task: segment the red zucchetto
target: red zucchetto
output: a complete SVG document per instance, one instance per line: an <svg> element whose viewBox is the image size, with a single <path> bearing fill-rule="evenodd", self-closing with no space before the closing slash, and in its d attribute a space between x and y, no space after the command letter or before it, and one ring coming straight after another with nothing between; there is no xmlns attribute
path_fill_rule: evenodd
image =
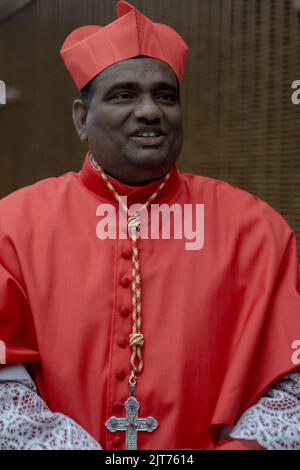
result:
<svg viewBox="0 0 300 470"><path fill-rule="evenodd" d="M108 67L120 61L140 56L145 56L161 60L169 65L173 70L180 82L183 77L188 51L188 46L176 31L166 25L153 22L141 13L135 7L124 1L119 1L117 5L118 19L103 27L96 25L80 27L69 34L61 49L61 56L68 70L78 89L82 90L91 80Z"/></svg>

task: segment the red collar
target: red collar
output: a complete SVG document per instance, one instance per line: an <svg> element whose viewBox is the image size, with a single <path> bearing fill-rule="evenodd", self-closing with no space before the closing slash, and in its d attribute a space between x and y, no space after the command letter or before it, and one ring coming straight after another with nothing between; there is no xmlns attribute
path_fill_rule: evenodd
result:
<svg viewBox="0 0 300 470"><path fill-rule="evenodd" d="M79 174L82 182L86 187L94 193L102 198L118 204L113 195L102 179L98 172L89 160L90 152L88 152L85 158L82 169ZM138 203L142 204L145 203L163 181L164 177L159 180L143 186L130 186L115 180L111 179L111 182L116 190L120 195L127 195L127 205ZM156 203L166 201L176 190L180 182L179 172L175 164L170 171L170 178L156 200Z"/></svg>

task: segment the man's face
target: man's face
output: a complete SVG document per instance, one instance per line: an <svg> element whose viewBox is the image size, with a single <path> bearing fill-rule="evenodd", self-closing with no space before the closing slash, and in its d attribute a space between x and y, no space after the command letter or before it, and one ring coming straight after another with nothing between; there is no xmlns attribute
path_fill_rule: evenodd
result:
<svg viewBox="0 0 300 470"><path fill-rule="evenodd" d="M165 63L155 59L141 57L117 63L105 70L95 79L92 85L92 98L86 114L82 113L80 99L74 103L74 119L77 130L82 140L88 140L90 150L104 171L113 177L128 184L142 184L160 178L166 174L179 157L183 141L182 116L177 78L171 68Z"/></svg>

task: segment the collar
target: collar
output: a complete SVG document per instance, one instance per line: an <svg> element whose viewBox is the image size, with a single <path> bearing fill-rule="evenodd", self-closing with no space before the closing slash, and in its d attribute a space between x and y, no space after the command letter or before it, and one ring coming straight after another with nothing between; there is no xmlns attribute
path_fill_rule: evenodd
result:
<svg viewBox="0 0 300 470"><path fill-rule="evenodd" d="M99 173L90 161L90 152L88 152L86 156L81 170L79 176L83 184L91 191L98 196L115 204L118 204L113 195L102 179ZM163 181L164 177L161 178L161 179L143 186L130 186L110 178L110 180L117 192L122 196L127 196L127 205L137 204L135 203L144 204ZM170 169L170 177L165 186L159 195L155 202L160 203L167 200L178 188L180 181L179 171L175 165Z"/></svg>

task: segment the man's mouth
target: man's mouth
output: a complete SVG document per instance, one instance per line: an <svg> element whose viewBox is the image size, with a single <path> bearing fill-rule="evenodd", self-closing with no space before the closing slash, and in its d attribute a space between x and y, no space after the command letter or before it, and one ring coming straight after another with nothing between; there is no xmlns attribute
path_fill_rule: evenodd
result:
<svg viewBox="0 0 300 470"><path fill-rule="evenodd" d="M166 133L164 132L159 128L144 128L146 127L135 130L130 136L130 140L131 139L134 141L139 145L146 147L156 147L161 146L164 142L166 138Z"/></svg>

